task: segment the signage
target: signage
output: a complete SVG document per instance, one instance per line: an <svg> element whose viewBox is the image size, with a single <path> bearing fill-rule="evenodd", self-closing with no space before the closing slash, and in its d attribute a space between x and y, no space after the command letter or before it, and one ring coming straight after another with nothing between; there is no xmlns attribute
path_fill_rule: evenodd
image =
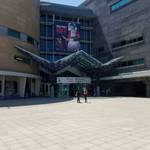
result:
<svg viewBox="0 0 150 150"><path fill-rule="evenodd" d="M60 83L65 84L74 84L72 83L76 84L74 83L80 83L91 84L91 78L85 77L57 77L57 83L60 84Z"/></svg>

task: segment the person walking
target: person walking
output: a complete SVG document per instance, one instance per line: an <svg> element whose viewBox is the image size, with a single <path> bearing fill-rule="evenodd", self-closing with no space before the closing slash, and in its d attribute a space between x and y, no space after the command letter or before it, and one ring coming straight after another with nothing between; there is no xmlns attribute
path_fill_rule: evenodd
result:
<svg viewBox="0 0 150 150"><path fill-rule="evenodd" d="M88 92L86 88L83 88L83 94L85 99L85 103L87 103L87 100Z"/></svg>
<svg viewBox="0 0 150 150"><path fill-rule="evenodd" d="M80 97L81 95L79 89L76 91L77 103L80 103Z"/></svg>

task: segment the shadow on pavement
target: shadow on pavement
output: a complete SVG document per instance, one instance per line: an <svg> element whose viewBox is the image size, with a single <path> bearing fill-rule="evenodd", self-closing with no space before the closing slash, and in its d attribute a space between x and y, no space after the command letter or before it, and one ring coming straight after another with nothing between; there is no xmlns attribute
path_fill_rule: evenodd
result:
<svg viewBox="0 0 150 150"><path fill-rule="evenodd" d="M15 99L9 100L11 99L0 100L0 107L11 107L22 106L37 105L46 104L55 103L59 103L68 101L72 101L74 99L70 97L71 98L35 98L19 99Z"/></svg>

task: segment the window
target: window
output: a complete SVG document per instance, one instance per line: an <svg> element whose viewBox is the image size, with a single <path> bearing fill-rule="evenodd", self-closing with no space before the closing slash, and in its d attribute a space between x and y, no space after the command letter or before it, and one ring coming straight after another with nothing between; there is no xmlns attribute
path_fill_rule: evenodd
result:
<svg viewBox="0 0 150 150"><path fill-rule="evenodd" d="M51 26L47 26L47 37L52 37L53 33L53 27Z"/></svg>
<svg viewBox="0 0 150 150"><path fill-rule="evenodd" d="M7 35L7 28L2 26L0 26L0 36L4 36Z"/></svg>
<svg viewBox="0 0 150 150"><path fill-rule="evenodd" d="M40 27L40 36L45 36L46 38L46 25L41 24Z"/></svg>
<svg viewBox="0 0 150 150"><path fill-rule="evenodd" d="M80 19L80 25L85 27L89 27L91 25L90 20L88 20Z"/></svg>
<svg viewBox="0 0 150 150"><path fill-rule="evenodd" d="M40 36L47 37L52 37L53 33L53 27L49 25L47 25L41 24L40 27Z"/></svg>
<svg viewBox="0 0 150 150"><path fill-rule="evenodd" d="M51 40L47 40L47 47L48 51L53 51L53 41Z"/></svg>
<svg viewBox="0 0 150 150"><path fill-rule="evenodd" d="M101 47L99 47L98 50L99 52L103 52L105 49L105 47L103 46Z"/></svg>
<svg viewBox="0 0 150 150"><path fill-rule="evenodd" d="M48 15L47 20L48 22L52 22L53 20L53 15Z"/></svg>
<svg viewBox="0 0 150 150"><path fill-rule="evenodd" d="M47 54L41 54L41 58L42 57L50 61L53 61L53 55Z"/></svg>
<svg viewBox="0 0 150 150"><path fill-rule="evenodd" d="M119 68L120 67L125 67L139 65L144 65L144 58L138 58L140 59L126 61L120 62Z"/></svg>
<svg viewBox="0 0 150 150"><path fill-rule="evenodd" d="M84 30L80 30L80 32L81 40L88 41L90 41L90 31Z"/></svg>
<svg viewBox="0 0 150 150"><path fill-rule="evenodd" d="M121 8L127 5L132 2L137 1L135 0L119 0L119 1L112 5L111 6L111 12L113 12L120 9Z"/></svg>
<svg viewBox="0 0 150 150"><path fill-rule="evenodd" d="M139 36L141 37L137 37L129 40L124 40L117 42L116 42L112 44L112 49L115 50L122 48L125 46L128 46L132 44L133 46L133 44L137 44L144 41L144 37L143 36Z"/></svg>
<svg viewBox="0 0 150 150"><path fill-rule="evenodd" d="M82 50L86 52L86 53L90 53L90 43L80 43L80 50Z"/></svg>
<svg viewBox="0 0 150 150"><path fill-rule="evenodd" d="M60 55L55 55L54 60L56 61L61 59L65 57L66 56Z"/></svg>
<svg viewBox="0 0 150 150"><path fill-rule="evenodd" d="M46 40L40 40L40 50L42 51L46 51Z"/></svg>
<svg viewBox="0 0 150 150"><path fill-rule="evenodd" d="M28 36L27 38L27 42L28 42L33 45L34 45L34 39L32 37Z"/></svg>
<svg viewBox="0 0 150 150"><path fill-rule="evenodd" d="M16 31L17 30L9 29L8 27L8 36L14 37L18 39L20 39L20 32Z"/></svg>
<svg viewBox="0 0 150 150"><path fill-rule="evenodd" d="M45 14L41 14L40 19L41 22L46 22L46 15Z"/></svg>

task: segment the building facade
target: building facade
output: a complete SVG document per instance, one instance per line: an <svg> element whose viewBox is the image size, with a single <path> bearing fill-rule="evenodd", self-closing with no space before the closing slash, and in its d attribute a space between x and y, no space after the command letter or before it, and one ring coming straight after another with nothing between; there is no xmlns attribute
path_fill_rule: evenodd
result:
<svg viewBox="0 0 150 150"><path fill-rule="evenodd" d="M150 97L150 54L149 50L150 44L150 30L149 26L150 20L150 3L146 0L100 0L86 0L81 6L77 7L63 5L44 2L40 2L39 0L18 0L12 1L6 0L4 1L0 0L0 44L0 97L14 97L37 96L74 96L73 90L77 88L81 89L85 86L89 87L90 95L115 96L145 96ZM90 83L87 86L84 82ZM66 79L68 83L63 83Z"/></svg>
<svg viewBox="0 0 150 150"><path fill-rule="evenodd" d="M51 62L55 62L60 60L67 56L71 55L71 54L77 52L75 51L82 50L86 52L86 53L90 55L94 55L93 50L93 33L94 35L93 29L95 20L95 16L91 10L86 8L82 8L76 7L57 4L44 2L41 2L40 17L40 56L50 61ZM60 69L60 73L58 73L59 71L54 74L48 74L44 73L43 68L41 68L41 75L43 78L41 88L42 92L44 96L70 96L69 92L72 87L71 88L69 84L59 84L59 86L56 82L56 78L61 76L68 77L66 76L72 77L76 77L79 71L71 67L65 71L63 67ZM75 46L69 48L69 44L71 40L75 42L71 42L78 45L77 47ZM84 76L86 75L81 74L80 75L80 76ZM50 76L50 79L48 79L48 76ZM52 83L55 82L54 84Z"/></svg>
<svg viewBox="0 0 150 150"><path fill-rule="evenodd" d="M100 0L102 1L96 0L86 0L80 7L86 7L91 9L97 17L99 24L106 39L108 46L109 50L110 50L114 57L123 56L124 58L120 63L115 70L116 74L111 74L110 77L105 77L101 79L101 85L105 84L105 86L111 87L112 91L112 95L131 96L150 96L150 73L149 75L150 67L150 50L149 52L150 44L150 29L149 25L150 21L150 1L144 0ZM97 41L100 39L97 39L96 43L96 47L100 47Z"/></svg>
<svg viewBox="0 0 150 150"><path fill-rule="evenodd" d="M93 21L95 17L91 10L87 9L83 9L76 7L63 5L51 3L41 2L40 19L40 55L45 58L51 61L56 61L67 56L77 50L69 50L65 47L58 47L57 43L58 35L58 31L59 27L65 30L66 25L68 29L68 23L73 23L77 26L79 34L80 46L80 50L83 50L90 54L92 53L93 43ZM64 32L60 33L65 35L63 36L66 36Z"/></svg>
<svg viewBox="0 0 150 150"><path fill-rule="evenodd" d="M0 8L0 53L1 51L0 58L0 97L23 97L26 95L39 95L39 83L40 79L39 72L39 68L38 64L32 61L22 54L17 50L16 46L20 46L26 48L27 50L37 54L39 53L38 49L39 37L39 14L40 0L17 0L13 1L7 0L0 0L1 3Z"/></svg>

